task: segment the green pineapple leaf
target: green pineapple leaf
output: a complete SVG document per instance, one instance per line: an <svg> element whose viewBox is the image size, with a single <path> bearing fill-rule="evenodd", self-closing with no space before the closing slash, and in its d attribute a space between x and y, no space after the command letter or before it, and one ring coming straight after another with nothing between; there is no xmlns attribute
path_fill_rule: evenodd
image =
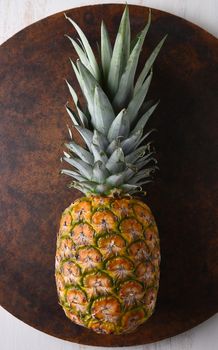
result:
<svg viewBox="0 0 218 350"><path fill-rule="evenodd" d="M94 192L94 187L92 183L93 182L87 181L83 181L79 182L77 181L73 181L70 185L69 187L73 187L78 190L85 194L87 196L89 192ZM96 187L96 184L95 185Z"/></svg>
<svg viewBox="0 0 218 350"><path fill-rule="evenodd" d="M92 181L96 181L98 183L104 183L106 178L110 175L108 170L106 168L104 164L104 163L99 160L94 164L92 177Z"/></svg>
<svg viewBox="0 0 218 350"><path fill-rule="evenodd" d="M119 147L114 150L114 151L111 155L106 164L106 167L112 174L120 172L123 170L124 170L125 164L124 154L122 149L123 148Z"/></svg>
<svg viewBox="0 0 218 350"><path fill-rule="evenodd" d="M129 127L130 127L128 118L126 116L126 111L124 108L116 117L113 121L109 129L107 137L108 137L109 142L111 142L115 139L119 137L126 137L129 133Z"/></svg>
<svg viewBox="0 0 218 350"><path fill-rule="evenodd" d="M86 180L85 177L84 177L80 174L77 173L77 172L70 170L66 169L62 169L61 172L63 174L70 176L79 181L84 181Z"/></svg>
<svg viewBox="0 0 218 350"><path fill-rule="evenodd" d="M76 108L80 119L81 121L82 126L87 127L88 125L88 119L84 112L83 112L81 107L79 101L78 97L75 91L68 81L66 80L67 85L71 95Z"/></svg>
<svg viewBox="0 0 218 350"><path fill-rule="evenodd" d="M78 70L83 82L83 93L87 101L88 107L89 112L91 116L91 118L94 118L94 106L93 102L95 90L96 86L99 86L97 81L89 71L82 63L82 62L78 60L77 63Z"/></svg>
<svg viewBox="0 0 218 350"><path fill-rule="evenodd" d="M112 54L112 49L108 32L106 27L103 21L102 20L101 29L101 60L102 68L104 76L105 81L106 81L108 76Z"/></svg>
<svg viewBox="0 0 218 350"><path fill-rule="evenodd" d="M134 94L138 93L137 92L141 87L154 62L159 52L165 41L167 37L167 35L164 36L164 37L158 44L150 55L145 64L143 69L138 78L136 82L134 90Z"/></svg>
<svg viewBox="0 0 218 350"><path fill-rule="evenodd" d="M100 149L105 150L107 148L108 144L107 138L102 134L96 130L94 130L93 135L92 141L93 143L94 144L100 147Z"/></svg>
<svg viewBox="0 0 218 350"><path fill-rule="evenodd" d="M75 128L79 133L82 137L87 146L88 146L89 150L91 150L91 143L93 138L93 134L90 130L77 125L76 127L75 125Z"/></svg>
<svg viewBox="0 0 218 350"><path fill-rule="evenodd" d="M138 160L135 164L135 165L137 168L137 170L142 170L140 169L144 167L151 162L153 162L155 165L157 162L157 160L153 157L149 155L146 156L142 158L144 159L142 159Z"/></svg>
<svg viewBox="0 0 218 350"><path fill-rule="evenodd" d="M69 150L75 154L85 162L91 165L95 164L94 163L94 159L93 154L89 152L79 145L73 141L69 141L71 142L65 144L65 145Z"/></svg>
<svg viewBox="0 0 218 350"><path fill-rule="evenodd" d="M77 67L71 59L70 60L71 64L75 74L78 82L83 93L85 96L85 85L83 80L81 76Z"/></svg>
<svg viewBox="0 0 218 350"><path fill-rule="evenodd" d="M77 32L85 49L85 51L89 60L91 66L94 72L94 76L97 81L100 81L100 71L94 54L88 40L87 39L85 35L79 26L70 18L65 14L66 19L68 19L72 25L73 25Z"/></svg>
<svg viewBox="0 0 218 350"><path fill-rule="evenodd" d="M118 138L116 139L115 139L111 142L110 143L108 146L106 151L108 155L111 155L115 150L116 149L119 147L120 147L120 139Z"/></svg>
<svg viewBox="0 0 218 350"><path fill-rule="evenodd" d="M121 77L119 84L118 91L117 91L113 101L113 105L116 110L118 110L124 107L129 99L130 99L133 93L134 78L140 54L144 41L146 35L150 26L151 19L151 15L149 11L149 16L148 21L144 29L141 33L130 55L126 65L125 70Z"/></svg>
<svg viewBox="0 0 218 350"><path fill-rule="evenodd" d="M74 157L75 158L70 158L65 156L63 159L65 161L71 165L75 168L78 169L79 173L87 179L89 179L90 180L92 176L92 166L91 166L85 162L84 162L78 158Z"/></svg>
<svg viewBox="0 0 218 350"><path fill-rule="evenodd" d="M139 138L140 139L136 142L135 146L135 149L137 149L141 143L147 139L154 131L158 131L156 129L152 129L147 132L147 133L143 135L143 132L142 134L143 136ZM141 130L142 132L142 129ZM136 132L137 134L137 131Z"/></svg>
<svg viewBox="0 0 218 350"><path fill-rule="evenodd" d="M133 133L144 128L148 120L153 113L157 107L159 103L159 100L155 105L151 106L145 114L140 118L135 127L133 130Z"/></svg>
<svg viewBox="0 0 218 350"><path fill-rule="evenodd" d="M125 192L130 193L128 194L132 194L139 191L136 190L138 189L138 185L131 184L125 183L121 185L121 189Z"/></svg>
<svg viewBox="0 0 218 350"><path fill-rule="evenodd" d="M92 66L91 66L88 58L86 54L80 46L74 39L67 35L65 35L70 41L71 42L81 61L86 67L89 70L92 75L95 75L95 72L93 70Z"/></svg>
<svg viewBox="0 0 218 350"><path fill-rule="evenodd" d="M107 162L108 158L105 152L103 151L102 150L99 146L93 143L91 144L91 148L94 158L94 163L100 160L101 162L105 164Z"/></svg>
<svg viewBox="0 0 218 350"><path fill-rule="evenodd" d="M125 157L125 162L128 163L135 163L137 160L145 155L146 151L148 151L148 146L147 144L145 145L140 147L129 154Z"/></svg>
<svg viewBox="0 0 218 350"><path fill-rule="evenodd" d="M120 172L122 173L114 174L110 176L106 179L106 184L110 185L110 187L115 188L119 186L124 182L125 176L125 172Z"/></svg>
<svg viewBox="0 0 218 350"><path fill-rule="evenodd" d="M70 107L66 105L65 107L67 112L71 119L74 126L75 126L79 125L76 114L73 110L72 111Z"/></svg>
<svg viewBox="0 0 218 350"><path fill-rule="evenodd" d="M127 114L130 121L130 124L137 118L139 110L143 103L145 99L149 89L153 74L152 69L151 71L147 78L143 84L140 90L134 95L127 108Z"/></svg>
<svg viewBox="0 0 218 350"><path fill-rule="evenodd" d="M142 130L138 130L137 132L131 133L131 135L127 138L121 142L121 146L123 151L125 155L128 154L133 151L136 147L137 143L139 143L143 134L143 132Z"/></svg>
<svg viewBox="0 0 218 350"><path fill-rule="evenodd" d="M115 118L115 115L112 107L108 98L101 88L100 89L97 85L95 88L94 97L94 112L92 118L92 123L95 129L102 133L103 135L107 135L108 130L110 126Z"/></svg>
<svg viewBox="0 0 218 350"><path fill-rule="evenodd" d="M127 6L126 6L123 14L121 20L119 28L115 42L111 59L108 77L108 90L111 97L114 97L117 91L119 84L120 77L125 69L126 63L129 57L130 45L130 30L129 11Z"/></svg>

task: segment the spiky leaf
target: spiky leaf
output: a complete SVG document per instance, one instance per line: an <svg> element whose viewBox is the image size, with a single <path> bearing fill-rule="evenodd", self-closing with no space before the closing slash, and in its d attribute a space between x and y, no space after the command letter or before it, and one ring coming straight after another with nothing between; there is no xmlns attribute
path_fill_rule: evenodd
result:
<svg viewBox="0 0 218 350"><path fill-rule="evenodd" d="M88 60L89 58L90 65L92 68L93 69L95 78L99 81L100 79L100 73L99 69L95 56L89 43L85 35L79 26L70 18L65 14L65 16L70 22L74 27L79 35L84 47L87 54Z"/></svg>
<svg viewBox="0 0 218 350"><path fill-rule="evenodd" d="M74 171L66 169L62 169L61 173L64 174L65 174L72 177L78 181L85 181L86 179L86 178Z"/></svg>
<svg viewBox="0 0 218 350"><path fill-rule="evenodd" d="M95 88L94 97L94 112L92 118L92 123L96 130L97 130L103 134L103 135L107 135L108 130L115 117L115 115L112 107L108 98L101 88L100 89L97 85Z"/></svg>
<svg viewBox="0 0 218 350"><path fill-rule="evenodd" d="M102 20L101 29L101 60L102 68L105 80L107 79L110 67L111 58L112 54L112 49L108 32L106 27L103 21Z"/></svg>
<svg viewBox="0 0 218 350"><path fill-rule="evenodd" d="M124 182L125 174L124 172L116 174L109 176L106 180L106 184L109 184L112 188L116 188L116 187L121 185Z"/></svg>
<svg viewBox="0 0 218 350"><path fill-rule="evenodd" d="M86 54L77 42L71 37L67 35L65 35L70 41L72 44L79 57L79 58L81 61L93 75L95 74L93 70L91 65L90 64L89 60Z"/></svg>
<svg viewBox="0 0 218 350"><path fill-rule="evenodd" d="M124 170L125 164L124 154L122 149L123 148L119 147L117 148L116 148L108 160L106 164L106 167L112 174L120 172L123 170Z"/></svg>
<svg viewBox="0 0 218 350"><path fill-rule="evenodd" d="M126 115L126 111L124 108L116 117L113 121L109 129L107 137L108 137L109 142L111 142L115 139L119 137L125 137L129 134L129 130L130 124L129 126L129 121Z"/></svg>
<svg viewBox="0 0 218 350"><path fill-rule="evenodd" d="M93 139L93 133L89 130L80 126L76 125L78 126L75 126L75 128L79 133L82 137L87 146L88 146L89 150L91 150L91 143Z"/></svg>
<svg viewBox="0 0 218 350"><path fill-rule="evenodd" d="M78 70L83 82L83 92L86 98L88 106L89 111L92 118L94 117L94 106L93 102L95 90L96 86L99 86L97 81L85 66L78 60L77 62L77 66Z"/></svg>
<svg viewBox="0 0 218 350"><path fill-rule="evenodd" d="M130 121L130 124L137 118L138 114L139 111L145 99L151 82L153 73L151 72L143 84L140 90L134 95L127 108L127 114Z"/></svg>
<svg viewBox="0 0 218 350"><path fill-rule="evenodd" d="M114 99L113 104L116 109L120 109L124 107L126 103L131 96L133 92L133 87L135 75L136 70L140 54L145 37L148 31L150 25L151 17L150 12L149 15L148 21L144 29L141 33L138 39L136 44L133 49L131 53L127 63L126 68L120 80L118 90Z"/></svg>
<svg viewBox="0 0 218 350"><path fill-rule="evenodd" d="M96 130L94 130L92 141L93 143L94 144L100 147L100 149L105 150L107 149L108 145L108 141L106 137L102 134Z"/></svg>
<svg viewBox="0 0 218 350"><path fill-rule="evenodd" d="M81 107L79 101L78 97L75 91L69 82L66 80L67 85L69 89L71 95L79 116L81 121L82 126L88 127L88 119L84 112L83 112Z"/></svg>
<svg viewBox="0 0 218 350"><path fill-rule="evenodd" d="M93 170L92 181L96 181L98 183L104 183L106 178L109 176L109 171L108 171L103 163L104 162L98 161L94 164Z"/></svg>
<svg viewBox="0 0 218 350"><path fill-rule="evenodd" d="M74 126L78 126L79 124L77 118L77 117L74 111L72 111L70 107L66 105L65 107L67 111L67 112L71 119Z"/></svg>
<svg viewBox="0 0 218 350"><path fill-rule="evenodd" d="M89 152L79 145L72 141L68 143L67 142L66 146L68 149L74 153L85 162L93 166L94 160L93 154Z"/></svg>
<svg viewBox="0 0 218 350"><path fill-rule="evenodd" d="M119 84L120 77L124 70L129 56L130 42L130 32L129 11L127 6L126 6L122 17L117 35L114 46L111 60L110 65L108 77L108 88L109 92L112 97L116 94Z"/></svg>
<svg viewBox="0 0 218 350"><path fill-rule="evenodd" d="M153 113L157 107L159 103L159 100L156 104L149 108L149 109L140 119L137 123L134 129L133 128L133 133L144 128L148 120Z"/></svg>
<svg viewBox="0 0 218 350"><path fill-rule="evenodd" d="M79 173L87 179L91 179L92 175L92 167L85 162L77 158L73 158L63 157L63 161L64 160L71 165L77 169L78 169Z"/></svg>
<svg viewBox="0 0 218 350"><path fill-rule="evenodd" d="M121 142L121 146L123 151L125 155L131 152L135 149L138 142L140 142L141 138L143 133L142 130L139 130L134 133L133 133L127 138L123 141Z"/></svg>
<svg viewBox="0 0 218 350"><path fill-rule="evenodd" d="M108 159L108 158L105 152L97 145L93 143L91 144L91 148L94 158L94 162L96 162L100 160L103 164L107 164L106 163Z"/></svg>
<svg viewBox="0 0 218 350"><path fill-rule="evenodd" d="M144 81L152 66L160 50L163 45L165 40L166 40L167 34L158 44L153 51L147 60L142 71L139 76L135 85L134 92L135 95L137 92L141 87Z"/></svg>

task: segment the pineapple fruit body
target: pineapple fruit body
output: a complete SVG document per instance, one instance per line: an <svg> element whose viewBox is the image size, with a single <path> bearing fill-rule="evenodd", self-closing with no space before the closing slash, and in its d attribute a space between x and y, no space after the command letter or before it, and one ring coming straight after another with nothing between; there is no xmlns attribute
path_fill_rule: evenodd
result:
<svg viewBox="0 0 218 350"><path fill-rule="evenodd" d="M93 329L96 333L111 334L130 333L150 317L154 310L159 284L159 274L160 252L157 226L149 207L140 200L125 196L117 198L112 197L91 195L77 200L73 203L63 212L57 241L56 262L56 279L59 301L67 317L77 324Z"/></svg>

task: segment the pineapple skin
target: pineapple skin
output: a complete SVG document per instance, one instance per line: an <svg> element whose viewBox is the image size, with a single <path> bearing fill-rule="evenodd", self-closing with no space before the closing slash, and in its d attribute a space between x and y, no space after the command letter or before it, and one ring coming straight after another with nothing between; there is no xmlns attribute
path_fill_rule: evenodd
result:
<svg viewBox="0 0 218 350"><path fill-rule="evenodd" d="M91 195L76 200L63 212L58 233L55 268L55 275L59 301L67 317L76 324L89 328L100 334L122 334L132 332L149 318L154 311L159 286L160 264L160 249L158 229L150 209L145 203L138 199L127 196L116 198L112 197Z"/></svg>

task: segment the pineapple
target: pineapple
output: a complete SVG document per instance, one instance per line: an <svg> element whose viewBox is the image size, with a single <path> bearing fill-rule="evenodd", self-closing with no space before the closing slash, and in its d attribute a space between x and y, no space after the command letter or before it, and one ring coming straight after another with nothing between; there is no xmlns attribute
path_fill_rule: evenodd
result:
<svg viewBox="0 0 218 350"><path fill-rule="evenodd" d="M142 190L142 186L150 181L153 174L157 167L154 152L148 139L150 132L144 133L144 128L149 118L159 104L145 99L153 76L152 67L165 38L161 40L149 57L135 82L135 75L141 49L151 21L150 12L147 24L134 40L130 42L130 23L128 5L124 10L113 49L105 24L101 24L100 64L98 64L88 40L78 25L70 18L66 16L76 30L79 36L78 42L69 36L71 42L79 57L76 63L71 62L74 71L87 104L86 109L81 106L76 93L71 85L67 82L75 107L75 111L67 105L66 109L73 123L73 127L77 130L84 142L83 147L75 142L69 128L70 140L66 145L67 151L62 159L72 166L72 169L63 169L62 173L73 177L73 182L69 185L84 193L84 197L78 199L65 209L62 215L57 241L55 276L59 301L67 317L76 324L89 328L98 333L105 334L120 334L132 332L149 318L154 311L158 291L159 279L160 250L158 232L154 218L148 205L133 195Z"/></svg>

